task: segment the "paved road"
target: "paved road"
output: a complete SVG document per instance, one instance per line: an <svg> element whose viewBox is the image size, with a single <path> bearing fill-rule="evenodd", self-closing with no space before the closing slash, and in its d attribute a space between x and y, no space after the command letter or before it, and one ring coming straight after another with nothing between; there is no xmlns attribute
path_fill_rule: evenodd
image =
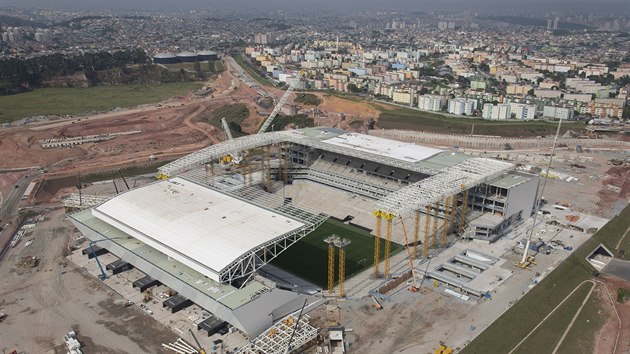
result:
<svg viewBox="0 0 630 354"><path fill-rule="evenodd" d="M604 273L610 274L618 277L627 281L630 281L630 262L613 259L603 270Z"/></svg>
<svg viewBox="0 0 630 354"><path fill-rule="evenodd" d="M0 206L0 225L6 225L10 219L15 222L18 214L17 210L17 206L30 182L36 178L38 174L36 173L31 173L28 177L23 178L16 182L19 186L19 188L13 188L8 196L3 196L2 204ZM9 227L4 230L0 231L0 261L1 261L9 245L10 239L14 234L9 230L13 230L13 228Z"/></svg>

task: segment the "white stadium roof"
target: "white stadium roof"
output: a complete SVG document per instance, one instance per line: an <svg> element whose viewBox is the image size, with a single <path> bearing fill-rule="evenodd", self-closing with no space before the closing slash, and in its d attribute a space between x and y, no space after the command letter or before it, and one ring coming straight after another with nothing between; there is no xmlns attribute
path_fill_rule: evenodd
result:
<svg viewBox="0 0 630 354"><path fill-rule="evenodd" d="M304 228L305 224L297 220L180 178L174 178L170 180L156 183L124 193L93 209L93 215L130 235L216 281L225 281L222 275L231 265L243 261L247 254L254 252L263 245L279 240Z"/></svg>
<svg viewBox="0 0 630 354"><path fill-rule="evenodd" d="M363 134L347 133L322 141L325 143L361 151L378 155L393 159L400 160L407 162L418 162L444 151L439 149L383 138Z"/></svg>

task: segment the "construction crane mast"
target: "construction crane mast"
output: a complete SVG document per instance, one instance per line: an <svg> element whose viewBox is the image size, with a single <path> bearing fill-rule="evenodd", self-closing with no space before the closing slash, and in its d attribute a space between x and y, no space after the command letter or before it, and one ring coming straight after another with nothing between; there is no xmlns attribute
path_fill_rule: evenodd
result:
<svg viewBox="0 0 630 354"><path fill-rule="evenodd" d="M297 84L300 80L301 76L298 74L293 82L289 86L287 90L280 99L276 105L271 113L265 121L258 132L258 134L264 133L268 128L271 124L274 119L287 101L290 95L294 90Z"/></svg>
<svg viewBox="0 0 630 354"><path fill-rule="evenodd" d="M226 135L227 140L233 140L233 137L231 132L227 121L225 118L221 118L221 123L224 131Z"/></svg>
<svg viewBox="0 0 630 354"><path fill-rule="evenodd" d="M228 163L232 162L236 165L240 164L243 158L240 154L236 153L231 153L221 158L221 162L224 163ZM233 136L230 130L229 125L226 119L222 117L221 121L222 127L225 133L226 137L229 141L233 140Z"/></svg>

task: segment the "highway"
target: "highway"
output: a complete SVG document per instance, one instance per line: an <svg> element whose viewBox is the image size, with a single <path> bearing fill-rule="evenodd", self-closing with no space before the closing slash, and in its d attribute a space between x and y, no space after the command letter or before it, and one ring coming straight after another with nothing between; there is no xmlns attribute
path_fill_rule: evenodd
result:
<svg viewBox="0 0 630 354"><path fill-rule="evenodd" d="M39 171L34 171L25 178L23 178L16 182L20 186L17 188L12 188L8 196L3 196L0 206L0 225L4 226L10 221L17 222L18 211L16 209L21 199L29 184L39 175ZM13 235L13 232L9 232L15 228L13 227L8 227L0 231L0 260L1 260L9 244L10 239Z"/></svg>

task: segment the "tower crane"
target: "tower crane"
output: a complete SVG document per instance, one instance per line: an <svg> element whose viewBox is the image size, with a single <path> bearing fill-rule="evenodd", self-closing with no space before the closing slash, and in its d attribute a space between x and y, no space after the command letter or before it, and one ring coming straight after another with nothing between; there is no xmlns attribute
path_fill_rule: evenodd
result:
<svg viewBox="0 0 630 354"><path fill-rule="evenodd" d="M268 128L271 124L274 119L287 101L290 95L294 90L301 78L301 74L296 74L295 79L289 86L289 88L285 92L276 105L271 113L267 118L259 130L258 134L264 133Z"/></svg>

